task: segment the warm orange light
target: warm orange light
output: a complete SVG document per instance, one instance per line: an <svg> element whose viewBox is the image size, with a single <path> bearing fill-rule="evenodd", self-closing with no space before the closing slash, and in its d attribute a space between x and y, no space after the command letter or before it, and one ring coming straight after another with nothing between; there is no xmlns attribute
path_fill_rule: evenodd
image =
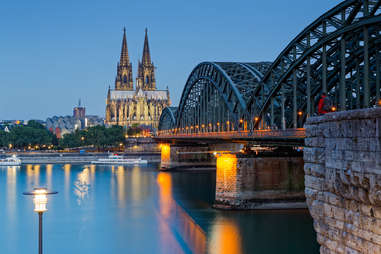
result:
<svg viewBox="0 0 381 254"><path fill-rule="evenodd" d="M297 114L299 115L297 116L302 116L303 114L302 110L301 112L300 110Z"/></svg>
<svg viewBox="0 0 381 254"><path fill-rule="evenodd" d="M170 145L168 144L162 144L161 147L161 160L162 166L164 166L170 162Z"/></svg>
<svg viewBox="0 0 381 254"><path fill-rule="evenodd" d="M240 123L243 123L243 119L240 119Z"/></svg>
<svg viewBox="0 0 381 254"><path fill-rule="evenodd" d="M85 139L85 137L82 136L81 139L83 142Z"/></svg>
<svg viewBox="0 0 381 254"><path fill-rule="evenodd" d="M211 237L209 243L209 253L229 254L234 253L238 254L243 253L243 249L241 244L242 240L241 237L241 233L238 226L236 222L224 217L218 217L217 220L212 227Z"/></svg>
<svg viewBox="0 0 381 254"><path fill-rule="evenodd" d="M332 112L334 112L338 109L334 106L332 106L331 109Z"/></svg>
<svg viewBox="0 0 381 254"><path fill-rule="evenodd" d="M119 146L123 146L123 143L120 143Z"/></svg>
<svg viewBox="0 0 381 254"><path fill-rule="evenodd" d="M381 106L381 98L378 102L378 105Z"/></svg>
<svg viewBox="0 0 381 254"><path fill-rule="evenodd" d="M8 145L9 149L10 149L14 146L11 144Z"/></svg>
<svg viewBox="0 0 381 254"><path fill-rule="evenodd" d="M254 120L257 122L259 119L259 117L254 117Z"/></svg>
<svg viewBox="0 0 381 254"><path fill-rule="evenodd" d="M198 124L197 126L196 124L196 128L199 128Z"/></svg>
<svg viewBox="0 0 381 254"><path fill-rule="evenodd" d="M231 123L228 121L225 123L228 125Z"/></svg>
<svg viewBox="0 0 381 254"><path fill-rule="evenodd" d="M221 123L217 122L217 126L221 125L219 124Z"/></svg>
<svg viewBox="0 0 381 254"><path fill-rule="evenodd" d="M233 193L236 189L236 185L237 165L237 159L235 154L223 153L217 153L216 169L216 187L217 189L221 188L225 191Z"/></svg>

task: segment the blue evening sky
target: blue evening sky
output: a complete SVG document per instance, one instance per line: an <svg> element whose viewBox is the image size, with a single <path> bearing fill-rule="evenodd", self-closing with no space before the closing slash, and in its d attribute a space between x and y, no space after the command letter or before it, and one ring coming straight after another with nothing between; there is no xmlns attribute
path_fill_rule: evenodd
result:
<svg viewBox="0 0 381 254"><path fill-rule="evenodd" d="M244 62L273 61L285 46L306 26L326 11L338 4L340 0L280 0L270 1L248 0L186 0L155 1L115 0L67 0L63 1L41 0L24 0L20 1L2 1L0 9L0 119L45 119L50 116L72 114L72 109L80 97L87 109L87 113L104 116L107 86L114 86L116 66L120 53L123 26L126 26L128 48L135 81L138 58L142 55L145 26L148 28L152 60L157 67L156 72L157 87L162 90L168 85L171 95L172 105L177 105L187 78L193 68L201 61L240 61Z"/></svg>

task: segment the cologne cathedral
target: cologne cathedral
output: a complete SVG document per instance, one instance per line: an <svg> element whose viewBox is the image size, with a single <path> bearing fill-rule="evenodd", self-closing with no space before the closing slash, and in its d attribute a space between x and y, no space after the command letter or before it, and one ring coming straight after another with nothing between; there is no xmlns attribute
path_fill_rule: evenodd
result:
<svg viewBox="0 0 381 254"><path fill-rule="evenodd" d="M142 59L138 64L138 70L135 89L133 84L132 65L129 59L125 28L124 30L120 60L117 66L117 72L114 89L109 88L106 103L106 116L105 123L108 125L113 125L130 126L136 124L150 126L157 129L162 110L167 106L170 106L170 100L168 88L165 90L156 90L155 67L151 59L148 40L147 29L145 31L145 36Z"/></svg>

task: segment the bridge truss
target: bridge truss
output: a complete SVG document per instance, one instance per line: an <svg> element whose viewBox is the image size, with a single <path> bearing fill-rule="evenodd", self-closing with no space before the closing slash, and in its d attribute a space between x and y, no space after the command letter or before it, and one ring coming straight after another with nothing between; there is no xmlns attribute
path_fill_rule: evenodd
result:
<svg viewBox="0 0 381 254"><path fill-rule="evenodd" d="M159 133L200 133L241 131L251 133L258 129L285 129L302 127L306 118L316 113L318 101L322 93L326 93L338 110L344 110L377 106L381 105L380 94L381 1L361 0L346 0L321 16L297 35L273 62L245 63L204 62L196 66L190 75L185 85L178 108L171 114L164 110L160 120Z"/></svg>

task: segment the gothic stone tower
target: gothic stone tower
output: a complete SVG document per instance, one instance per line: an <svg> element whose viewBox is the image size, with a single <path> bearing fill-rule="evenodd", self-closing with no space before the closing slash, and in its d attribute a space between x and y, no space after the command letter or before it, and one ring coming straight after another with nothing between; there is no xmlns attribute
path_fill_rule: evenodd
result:
<svg viewBox="0 0 381 254"><path fill-rule="evenodd" d="M115 81L115 89L118 90L133 90L132 66L129 59L127 44L126 35L126 31L124 27L124 31L120 59L117 66L117 75Z"/></svg>
<svg viewBox="0 0 381 254"><path fill-rule="evenodd" d="M139 62L138 67L137 84L137 88L141 88L144 90L149 91L156 90L156 85L154 69L155 68L151 59L148 40L147 29L145 29L145 38L144 42L143 53L141 62Z"/></svg>
<svg viewBox="0 0 381 254"><path fill-rule="evenodd" d="M148 41L147 29L146 28L142 59L138 64L138 73L136 81L136 90L133 89L132 68L128 54L126 36L126 32L124 31L120 61L117 68L117 73L115 83L115 89L108 88L106 103L106 125L113 125L130 126L134 124L150 126L154 128L157 128L162 110L171 103L168 88L165 90L157 90L153 62L152 64Z"/></svg>

